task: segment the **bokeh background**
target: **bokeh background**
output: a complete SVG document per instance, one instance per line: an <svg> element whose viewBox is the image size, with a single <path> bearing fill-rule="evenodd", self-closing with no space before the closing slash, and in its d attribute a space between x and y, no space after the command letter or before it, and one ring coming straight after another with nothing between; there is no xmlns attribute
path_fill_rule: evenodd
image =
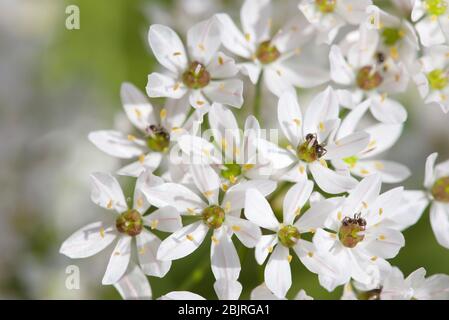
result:
<svg viewBox="0 0 449 320"><path fill-rule="evenodd" d="M78 228L107 214L89 201L88 175L94 171L113 171L120 167L120 163L97 150L86 138L90 130L126 127L119 97L120 83L129 81L144 89L148 73L158 69L147 43L146 35L150 23L163 23L175 29L182 35L196 22L209 17L216 12L226 11L237 17L242 1L196 0L69 0L0 0L0 298L49 299L120 299L113 286L101 286L101 279L109 259L110 249L92 258L73 261L57 253L61 242ZM403 184L409 189L420 189L422 184L425 158L433 151L440 152L440 161L449 158L449 117L437 109L424 106L414 88L410 85L410 91L398 97L410 112L403 136L384 158L400 161L409 166L414 175ZM392 262L407 274L421 266L426 267L428 274L449 273L449 251L439 246L434 238L426 211L418 224L405 232L406 246ZM204 243L199 250L187 258L174 262L170 273L164 279L150 278L154 298L175 290L188 290L215 300L209 254L209 243ZM329 294L318 285L317 277L306 270L298 261L293 261L293 285L288 296L293 297L301 287L316 299L338 299L342 293L340 288ZM251 290L263 281L263 267L257 266L252 252L237 244L242 264L241 281L244 287L242 298L248 298ZM274 28L296 9L297 1L273 0L275 7ZM72 3L80 7L81 25L80 30L67 30L65 8ZM66 268L69 264L80 267L81 282L79 291L65 288ZM272 120L276 101L265 92L263 113L266 126L277 126ZM252 94L251 85L245 92L246 102L238 116L242 123L251 105ZM120 178L131 195L132 181ZM307 99L309 93L302 92L300 100ZM374 1L388 6L389 1Z"/></svg>

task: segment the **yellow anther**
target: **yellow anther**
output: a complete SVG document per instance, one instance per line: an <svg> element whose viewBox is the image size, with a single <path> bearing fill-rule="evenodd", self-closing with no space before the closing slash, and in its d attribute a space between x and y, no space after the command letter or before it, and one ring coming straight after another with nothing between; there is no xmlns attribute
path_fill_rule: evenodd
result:
<svg viewBox="0 0 449 320"><path fill-rule="evenodd" d="M374 262L375 261L376 261L378 257L377 256L373 256L369 259Z"/></svg>
<svg viewBox="0 0 449 320"><path fill-rule="evenodd" d="M219 244L219 240L214 236L211 236L211 238L212 242L216 245Z"/></svg>
<svg viewBox="0 0 449 320"><path fill-rule="evenodd" d="M336 234L332 233L328 236L331 237L329 238L336 239Z"/></svg>
<svg viewBox="0 0 449 320"><path fill-rule="evenodd" d="M200 106L204 105L205 102L201 100L197 100L196 103L199 107Z"/></svg>
<svg viewBox="0 0 449 320"><path fill-rule="evenodd" d="M187 208L187 213L191 215L195 215L195 210L192 208Z"/></svg>
<svg viewBox="0 0 449 320"><path fill-rule="evenodd" d="M297 126L300 126L301 124L301 120L298 118L294 118L293 121Z"/></svg>
<svg viewBox="0 0 449 320"><path fill-rule="evenodd" d="M108 209L112 209L113 205L113 200L111 200L113 199L109 200L108 204L107 202L107 207Z"/></svg>
<svg viewBox="0 0 449 320"><path fill-rule="evenodd" d="M248 41L248 43L251 39L251 35L249 33L245 33L244 38L245 36L246 41Z"/></svg>
<svg viewBox="0 0 449 320"><path fill-rule="evenodd" d="M236 225L233 225L232 228L233 231L236 232L240 231L241 229L241 227Z"/></svg>
<svg viewBox="0 0 449 320"><path fill-rule="evenodd" d="M152 229L156 229L159 223L160 222L156 219L154 220L152 220L150 224L150 228Z"/></svg>
<svg viewBox="0 0 449 320"><path fill-rule="evenodd" d="M181 54L181 52L177 51L178 52L174 52L173 55L174 56L180 56Z"/></svg>
<svg viewBox="0 0 449 320"><path fill-rule="evenodd" d="M327 168L328 166L326 160L322 159L319 159L319 161L322 166Z"/></svg>
<svg viewBox="0 0 449 320"><path fill-rule="evenodd" d="M119 251L115 251L114 254L115 256L119 256L121 253Z"/></svg>
<svg viewBox="0 0 449 320"><path fill-rule="evenodd" d="M395 60L397 60L399 57L399 55L397 47L393 46L395 47L391 47L390 50L390 56Z"/></svg>
<svg viewBox="0 0 449 320"><path fill-rule="evenodd" d="M138 252L141 256L142 255L145 253L145 246L143 246L139 248Z"/></svg>
<svg viewBox="0 0 449 320"><path fill-rule="evenodd" d="M99 231L101 238L104 238L105 236L105 231L103 227L101 227Z"/></svg>
<svg viewBox="0 0 449 320"><path fill-rule="evenodd" d="M292 260L292 255L288 255L287 259L290 264Z"/></svg>
<svg viewBox="0 0 449 320"><path fill-rule="evenodd" d="M386 236L382 234L380 235L379 235L378 239L381 240L385 240L386 238Z"/></svg>
<svg viewBox="0 0 449 320"><path fill-rule="evenodd" d="M376 146L377 142L376 140L371 140L369 144L368 143L368 148L374 148Z"/></svg>
<svg viewBox="0 0 449 320"><path fill-rule="evenodd" d="M207 198L208 198L212 196L213 196L214 192L211 190L207 191L206 191L202 194Z"/></svg>
<svg viewBox="0 0 449 320"><path fill-rule="evenodd" d="M218 58L218 63L221 65L225 64L224 63L224 61L222 57L220 55Z"/></svg>
<svg viewBox="0 0 449 320"><path fill-rule="evenodd" d="M204 44L200 43L199 45L198 43L198 48L203 51L205 51L205 49Z"/></svg>
<svg viewBox="0 0 449 320"><path fill-rule="evenodd" d="M271 247L270 245L267 249L268 252L271 253L272 253L273 249L272 245Z"/></svg>
<svg viewBox="0 0 449 320"><path fill-rule="evenodd" d="M192 235L191 234L187 234L189 235L186 235L186 237L189 241L193 241L194 239Z"/></svg>
<svg viewBox="0 0 449 320"><path fill-rule="evenodd" d="M138 160L141 164L143 164L145 160L145 156L146 155L143 154L139 155Z"/></svg>
<svg viewBox="0 0 449 320"><path fill-rule="evenodd" d="M129 134L127 137L128 140L131 141L135 141L136 139L137 138L133 135Z"/></svg>
<svg viewBox="0 0 449 320"><path fill-rule="evenodd" d="M226 149L228 144L227 143L226 139L224 138L222 138L221 141L221 147L222 149Z"/></svg>
<svg viewBox="0 0 449 320"><path fill-rule="evenodd" d="M381 162L376 161L374 164L376 169L379 170L383 170L384 168L384 164Z"/></svg>
<svg viewBox="0 0 449 320"><path fill-rule="evenodd" d="M141 196L137 198L136 203L137 208L141 208L144 204L144 200Z"/></svg>
<svg viewBox="0 0 449 320"><path fill-rule="evenodd" d="M379 215L381 216L382 215L384 210L382 209L384 208L379 208Z"/></svg>
<svg viewBox="0 0 449 320"><path fill-rule="evenodd" d="M137 118L141 118L142 115L140 110L136 108L135 107L134 111L137 117Z"/></svg>
<svg viewBox="0 0 449 320"><path fill-rule="evenodd" d="M308 232L312 233L316 233L316 229L314 228L312 228L308 230L310 231Z"/></svg>
<svg viewBox="0 0 449 320"><path fill-rule="evenodd" d="M245 164L242 166L243 170L249 170L253 168L254 166L254 164Z"/></svg>
<svg viewBox="0 0 449 320"><path fill-rule="evenodd" d="M312 258L314 254L312 253L314 252L308 252L307 255L311 258Z"/></svg>
<svg viewBox="0 0 449 320"><path fill-rule="evenodd" d="M282 74L281 70L277 69L276 72L278 75L279 76L280 76L281 78Z"/></svg>
<svg viewBox="0 0 449 320"><path fill-rule="evenodd" d="M319 125L319 129L321 132L325 131L325 126L323 122L320 122Z"/></svg>
<svg viewBox="0 0 449 320"><path fill-rule="evenodd" d="M164 108L163 107L160 111L160 116L161 120L164 120L166 118L167 114L167 110Z"/></svg>
<svg viewBox="0 0 449 320"><path fill-rule="evenodd" d="M173 89L175 91L179 89L180 87L180 82L179 84L178 82L174 84Z"/></svg>
<svg viewBox="0 0 449 320"><path fill-rule="evenodd" d="M288 150L293 150L294 149L292 145L287 145L286 148Z"/></svg>
<svg viewBox="0 0 449 320"><path fill-rule="evenodd" d="M366 169L361 169L360 173L363 175L367 175L371 173Z"/></svg>
<svg viewBox="0 0 449 320"><path fill-rule="evenodd" d="M223 183L222 186L222 190L226 192L228 190L229 186L227 184Z"/></svg>
<svg viewBox="0 0 449 320"><path fill-rule="evenodd" d="M225 204L223 210L224 208L225 213L227 213L231 211L231 204L228 200Z"/></svg>
<svg viewBox="0 0 449 320"><path fill-rule="evenodd" d="M364 201L362 201L362 204L365 209L367 209L368 208L368 204Z"/></svg>
<svg viewBox="0 0 449 320"><path fill-rule="evenodd" d="M233 184L235 184L237 182L237 178L233 175L230 175L229 177L229 181Z"/></svg>
<svg viewBox="0 0 449 320"><path fill-rule="evenodd" d="M342 213L340 210L337 214L338 221L339 220L343 219L342 218Z"/></svg>
<svg viewBox="0 0 449 320"><path fill-rule="evenodd" d="M182 128L178 127L174 127L170 130L173 132L177 132L182 130Z"/></svg>
<svg viewBox="0 0 449 320"><path fill-rule="evenodd" d="M299 207L295 210L295 216L299 216L301 213L301 209L303 208Z"/></svg>

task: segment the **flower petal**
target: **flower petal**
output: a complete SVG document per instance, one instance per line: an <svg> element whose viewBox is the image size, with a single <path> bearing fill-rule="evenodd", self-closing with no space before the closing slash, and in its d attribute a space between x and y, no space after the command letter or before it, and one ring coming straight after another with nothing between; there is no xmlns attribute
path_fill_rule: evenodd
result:
<svg viewBox="0 0 449 320"><path fill-rule="evenodd" d="M354 168L351 168L351 172L358 176L363 177L367 176L374 173L380 174L383 183L398 183L403 181L408 178L411 174L410 170L405 166L399 163L391 161L379 160L369 161L365 160L361 160L357 162Z"/></svg>
<svg viewBox="0 0 449 320"><path fill-rule="evenodd" d="M90 175L91 191L91 200L96 204L106 209L114 209L116 212L121 213L128 209L126 201L119 183L111 174L105 173L97 172Z"/></svg>
<svg viewBox="0 0 449 320"><path fill-rule="evenodd" d="M246 192L245 209L244 214L249 220L263 228L268 229L275 231L279 228L279 223L276 218L268 202L262 194L258 191L254 189L250 189Z"/></svg>
<svg viewBox="0 0 449 320"><path fill-rule="evenodd" d="M293 185L288 191L285 196L283 203L283 223L287 225L293 224L295 217L299 214L301 209L305 205L309 198L313 190L313 182L309 180L304 180Z"/></svg>
<svg viewBox="0 0 449 320"><path fill-rule="evenodd" d="M326 146L327 151L323 158L326 159L342 159L356 155L365 149L368 145L370 141L370 135L363 131L359 131L354 133L337 140Z"/></svg>
<svg viewBox="0 0 449 320"><path fill-rule="evenodd" d="M435 170L434 170L436 158L438 157L438 153L433 153L427 157L425 167L425 172L424 187L428 189L432 186L435 180Z"/></svg>
<svg viewBox="0 0 449 320"><path fill-rule="evenodd" d="M128 267L128 269L124 276L116 283L115 282L114 286L124 300L151 300L152 296L152 291L148 280L145 275L140 268L135 263L131 262Z"/></svg>
<svg viewBox="0 0 449 320"><path fill-rule="evenodd" d="M102 284L105 285L113 284L119 281L121 277L125 274L129 264L131 255L131 245L132 237L126 235L120 237L115 248L114 249L109 261L106 271L102 280Z"/></svg>
<svg viewBox="0 0 449 320"><path fill-rule="evenodd" d="M152 172L158 168L162 160L162 154L157 152L150 152L142 159L144 160L138 159L140 160L134 162L119 169L116 173L119 175L137 177L144 171L148 171Z"/></svg>
<svg viewBox="0 0 449 320"><path fill-rule="evenodd" d="M206 300L206 299L199 295L191 292L185 291L173 291L169 293L158 298L158 300Z"/></svg>
<svg viewBox="0 0 449 320"><path fill-rule="evenodd" d="M208 201L210 205L214 204L218 204L218 199L220 187L220 179L216 172L208 165L191 165L190 170L193 180L195 184L198 189Z"/></svg>
<svg viewBox="0 0 449 320"><path fill-rule="evenodd" d="M213 58L210 63L207 69L210 75L214 79L220 79L234 77L239 71L239 70L234 61L235 60L221 52L218 52Z"/></svg>
<svg viewBox="0 0 449 320"><path fill-rule="evenodd" d="M254 223L247 220L232 216L227 214L225 222L229 227L236 235L243 245L249 248L255 247L259 241L261 237L261 232L259 227Z"/></svg>
<svg viewBox="0 0 449 320"><path fill-rule="evenodd" d="M398 102L394 100L388 98L384 98L380 96L375 96L371 98L372 102L370 110L374 117L378 120L384 123L393 124L399 124L405 122L407 118L407 112L403 106Z"/></svg>
<svg viewBox="0 0 449 320"><path fill-rule="evenodd" d="M336 194L346 192L354 188L357 184L357 180L349 176L339 174L332 170L325 167L319 163L315 162L309 165L310 171L317 185L324 191L332 194Z"/></svg>
<svg viewBox="0 0 449 320"><path fill-rule="evenodd" d="M216 293L219 300L238 300L243 289L241 284L237 281L230 281L226 279L218 279L214 284L214 289Z"/></svg>
<svg viewBox="0 0 449 320"><path fill-rule="evenodd" d="M255 256L256 260L259 265L262 265L266 259L269 253L271 253L278 242L278 239L277 234L271 234L269 235L263 235L260 240L256 246L255 251Z"/></svg>
<svg viewBox="0 0 449 320"><path fill-rule="evenodd" d="M166 206L156 210L149 215L143 217L145 225L151 227L149 228L155 229L166 232L174 232L182 228L182 222L181 217L178 211L174 207L170 206Z"/></svg>
<svg viewBox="0 0 449 320"><path fill-rule="evenodd" d="M276 182L269 180L247 180L239 183L229 188L224 197L222 202L225 206L229 207L229 210L235 211L244 208L247 195L246 192L248 190L253 189L260 193L260 195L264 197L272 193L276 188Z"/></svg>
<svg viewBox="0 0 449 320"><path fill-rule="evenodd" d="M211 101L232 106L233 107L240 108L243 103L243 82L238 79L229 79L227 80L215 81L211 81L208 86L203 89L204 93Z"/></svg>
<svg viewBox="0 0 449 320"><path fill-rule="evenodd" d="M222 227L214 231L214 236L213 240L211 244L211 265L212 271L216 279L218 280L222 279L228 281L234 281L238 279L241 269L239 257L236 250L234 245L226 229Z"/></svg>
<svg viewBox="0 0 449 320"><path fill-rule="evenodd" d="M329 55L330 65L330 73L331 79L337 83L345 85L349 85L353 82L355 77L354 72L344 58L342 53L340 47L334 44L331 48Z"/></svg>
<svg viewBox="0 0 449 320"><path fill-rule="evenodd" d="M279 100L277 110L278 120L282 131L287 138L290 143L295 147L299 144L303 137L302 132L302 115L295 91L289 91L282 94Z"/></svg>
<svg viewBox="0 0 449 320"><path fill-rule="evenodd" d="M212 58L216 53L221 43L220 36L220 28L217 20L213 17L207 20L203 21L196 24L188 30L187 35L187 41L189 53L192 61L200 62L203 66L207 66L210 62Z"/></svg>
<svg viewBox="0 0 449 320"><path fill-rule="evenodd" d="M156 119L153 107L146 97L137 87L130 83L123 83L121 87L121 91L120 93L123 106L128 118L133 125L144 133L149 125L159 123Z"/></svg>
<svg viewBox="0 0 449 320"><path fill-rule="evenodd" d="M184 84L178 81L173 78L163 74L154 72L148 76L148 81L146 87L146 91L149 97L153 98L160 97L165 97L169 98L178 99L182 98L186 94L187 90Z"/></svg>
<svg viewBox="0 0 449 320"><path fill-rule="evenodd" d="M449 205L437 202L434 202L431 207L430 212L430 220L432 228L438 243L442 246L449 249Z"/></svg>
<svg viewBox="0 0 449 320"><path fill-rule="evenodd" d="M292 282L291 276L291 272L289 260L289 249L281 245L277 245L268 262L265 268L264 276L267 287L278 297L282 298L286 296L287 292L291 286Z"/></svg>
<svg viewBox="0 0 449 320"><path fill-rule="evenodd" d="M251 58L252 50L250 45L241 32L237 27L229 15L224 13L214 15L220 23L221 31L221 39L223 46L231 52L239 56L247 59Z"/></svg>
<svg viewBox="0 0 449 320"><path fill-rule="evenodd" d="M112 130L103 130L99 131L89 132L88 138L96 147L107 154L115 157L127 159L137 157L143 154L146 149L144 145L143 141L133 138L135 137L129 138L120 132Z"/></svg>
<svg viewBox="0 0 449 320"><path fill-rule="evenodd" d="M156 236L147 230L143 230L136 238L137 249L139 262L142 269L144 273L151 276L155 276L160 278L164 277L169 270L171 266L171 261L161 261L156 258L159 247L162 241Z"/></svg>
<svg viewBox="0 0 449 320"><path fill-rule="evenodd" d="M270 0L246 0L241 7L240 16L241 23L246 37L252 43L259 43L267 40L270 35L271 17L271 4Z"/></svg>

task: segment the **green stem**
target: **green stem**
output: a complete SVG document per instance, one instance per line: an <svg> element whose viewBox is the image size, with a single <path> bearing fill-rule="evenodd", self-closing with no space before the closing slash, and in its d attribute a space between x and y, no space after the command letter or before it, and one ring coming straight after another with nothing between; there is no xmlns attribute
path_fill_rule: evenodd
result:
<svg viewBox="0 0 449 320"><path fill-rule="evenodd" d="M253 114L259 122L260 123L262 123L262 119L260 117L260 111L262 96L262 86L263 70L259 76L259 77L255 87L255 91L253 103Z"/></svg>

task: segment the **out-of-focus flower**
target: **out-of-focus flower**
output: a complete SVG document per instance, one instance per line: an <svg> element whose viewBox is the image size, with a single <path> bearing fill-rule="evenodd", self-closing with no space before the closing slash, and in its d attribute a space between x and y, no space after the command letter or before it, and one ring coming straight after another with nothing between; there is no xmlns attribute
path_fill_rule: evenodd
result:
<svg viewBox="0 0 449 320"><path fill-rule="evenodd" d="M250 299L253 300L283 300L286 298L280 298L278 297L274 294L268 288L264 282L260 285L252 290ZM302 288L295 297L294 300L313 300L313 298L307 295L305 291Z"/></svg>
<svg viewBox="0 0 449 320"><path fill-rule="evenodd" d="M307 269L319 275L320 282L328 291L334 288L327 287L325 283L321 282L321 276L335 278L343 271L338 269L338 264L329 254L324 252L320 253L311 242L301 239L301 234L314 232L318 228L322 228L326 219L335 207L334 201L315 202L312 206L297 219L296 218L301 214L301 210L308 200L313 188L313 182L305 180L296 184L287 192L283 204L283 222L278 222L268 202L261 193L253 189L247 191L245 206L245 216L251 221L263 228L274 232L274 234L263 235L256 247L255 254L258 263L263 264L269 254L272 253L265 268L264 276L266 287L279 298L284 298L292 283L290 264L293 258L290 254L290 249L294 250L297 256Z"/></svg>
<svg viewBox="0 0 449 320"><path fill-rule="evenodd" d="M196 132L202 120L202 116L197 111L188 118L189 104L185 99L179 100L168 100L164 108L160 110L159 114L145 96L133 85L128 83L124 83L121 88L121 96L124 109L129 120L141 134L137 137L131 133L127 135L115 130L104 130L91 132L88 139L97 147L104 152L114 157L126 159L133 159L138 158L138 160L118 170L118 174L137 177L145 170L154 171L159 165L164 155L166 155L177 139L182 135L192 131Z"/></svg>
<svg viewBox="0 0 449 320"><path fill-rule="evenodd" d="M429 105L439 106L445 113L449 112L449 46L442 45L440 46L436 46L429 48L424 56L419 59L417 74L414 76L414 80L425 103Z"/></svg>
<svg viewBox="0 0 449 320"><path fill-rule="evenodd" d="M358 25L362 22L366 15L366 10L368 6L372 4L372 0L302 0L299 4L299 8L308 20L319 32L317 39L318 42L324 42L328 44L332 43L339 32L340 28L348 24L353 25Z"/></svg>
<svg viewBox="0 0 449 320"><path fill-rule="evenodd" d="M172 232L182 227L180 215L174 207L167 207L157 210L148 216L143 216L150 206L143 193L144 189L163 183L161 179L146 171L140 175L137 180L134 195L133 207L129 208L118 181L111 174L95 173L91 175L92 188L91 197L92 201L103 208L116 211L115 221L95 222L84 227L72 234L62 245L60 249L61 253L71 258L84 258L89 257L101 251L111 244L114 240L118 240L112 254L106 271L102 281L103 284L114 284L124 275L130 263L133 239L136 239L139 262L145 273L152 276L163 277L171 267L171 261L160 261L156 259L156 254L161 242L158 237L146 229L145 226L167 232Z"/></svg>
<svg viewBox="0 0 449 320"><path fill-rule="evenodd" d="M349 169L352 174L360 177L364 177L376 173L380 174L383 183L397 183L402 181L409 177L411 173L407 167L397 162L391 161L371 159L389 149L394 145L401 135L403 128L403 124L391 124L379 123L363 129L370 137L370 141L366 148L360 152L344 159L339 159L331 161L334 167L338 169L345 170ZM353 133L357 127L362 117L370 105L371 101L367 100L356 106L344 119L336 135L337 140L349 135Z"/></svg>
<svg viewBox="0 0 449 320"><path fill-rule="evenodd" d="M337 194L350 190L356 186L357 181L346 173L338 173L328 167L326 160L343 159L357 154L365 149L369 142L369 135L364 132L352 133L338 140L328 139L333 131L337 130L340 123L338 116L339 110L339 103L337 95L332 88L328 87L325 91L317 95L310 103L303 118L295 93L290 91L282 95L278 104L278 120L282 131L290 143L286 148L282 148L266 140L261 139L259 143L261 151L265 158L271 160L274 170L279 170L282 174L278 174L279 179L296 182L307 179L307 171L309 171L317 184L323 191L333 194Z"/></svg>
<svg viewBox="0 0 449 320"><path fill-rule="evenodd" d="M373 285L380 272L391 268L386 259L394 258L406 242L401 232L383 223L397 208L401 201L403 188L399 187L379 195L381 184L380 175L372 175L363 179L342 203L340 207L331 214L326 222L326 230L318 229L313 238L313 242L318 250L331 253L341 265L342 272L335 279L327 279L334 285L348 282L351 278L367 286Z"/></svg>
<svg viewBox="0 0 449 320"><path fill-rule="evenodd" d="M415 27L418 33L423 46L428 47L449 42L449 8L447 0L415 0L411 16L412 21L416 23Z"/></svg>
<svg viewBox="0 0 449 320"><path fill-rule="evenodd" d="M158 62L167 69L167 74L151 73L148 77L147 92L150 97L166 97L174 99L180 99L187 95L190 103L194 108L201 109L204 113L209 110L211 102L216 102L239 108L243 105L243 81L234 78L238 71L233 59L218 51L221 44L219 22L214 18L195 24L187 33L187 40L188 56L182 42L178 35L170 28L162 25L152 25L149 31L148 38L150 46Z"/></svg>
<svg viewBox="0 0 449 320"><path fill-rule="evenodd" d="M314 33L313 28L302 15L290 20L273 36L271 34L272 16L270 0L246 0L242 6L240 16L243 32L240 31L228 14L222 13L215 15L221 24L222 31L221 36L224 47L246 61L238 64L244 74L248 75L252 83L257 83L262 72L265 84L272 93L279 96L285 91L297 87L303 87L308 88L319 85L329 80L328 72L320 67L311 65L306 59L301 59L303 47L310 47L310 40ZM315 55L317 50L313 50Z"/></svg>
<svg viewBox="0 0 449 320"><path fill-rule="evenodd" d="M352 109L366 97L371 100L370 110L372 114L377 120L387 123L401 123L405 121L407 117L407 113L404 107L398 102L387 97L388 93L402 92L405 90L409 80L409 76L405 65L401 62L395 62L391 56L387 56L382 52L379 51L379 45L380 37L377 30L367 27L366 24L362 24L358 31L349 33L339 45L333 45L329 53L331 78L335 82L341 85L347 86L347 90L339 90L339 96L343 106Z"/></svg>

